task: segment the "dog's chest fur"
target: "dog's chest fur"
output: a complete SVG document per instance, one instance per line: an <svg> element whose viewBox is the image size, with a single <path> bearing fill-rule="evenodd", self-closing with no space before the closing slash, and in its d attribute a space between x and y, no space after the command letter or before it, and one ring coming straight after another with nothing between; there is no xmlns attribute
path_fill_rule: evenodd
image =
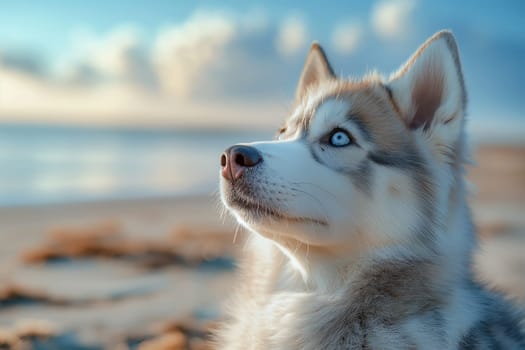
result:
<svg viewBox="0 0 525 350"><path fill-rule="evenodd" d="M427 278L420 275L413 276L416 268L406 265L390 267L373 267L367 271L356 271L354 276L334 287L327 286L304 288L287 284L282 292L279 285L273 290L257 305L254 314L263 315L256 329L263 330L261 343L273 349L373 349L423 349L445 344L446 327L443 313L448 295L442 289L431 284ZM418 274L424 271L430 276L432 272L417 266ZM426 262L414 262L419 265Z"/></svg>
<svg viewBox="0 0 525 350"><path fill-rule="evenodd" d="M441 275L444 271L429 261L392 261L384 265L369 266L333 286L309 287L294 272L292 267L284 266L277 254L262 254L250 249L249 263L243 273L244 284L230 313L234 318L221 333L220 349L274 349L278 350L295 349L313 350L318 349L494 349L494 342L503 341L507 349L521 349L521 330L515 328L513 336L509 336L507 327L517 319L502 300L485 292L467 281L460 283L452 278L448 279ZM489 313L491 309L498 310L498 315ZM504 319L509 325L501 324ZM274 264L267 264L270 258ZM488 323L491 330L486 329Z"/></svg>

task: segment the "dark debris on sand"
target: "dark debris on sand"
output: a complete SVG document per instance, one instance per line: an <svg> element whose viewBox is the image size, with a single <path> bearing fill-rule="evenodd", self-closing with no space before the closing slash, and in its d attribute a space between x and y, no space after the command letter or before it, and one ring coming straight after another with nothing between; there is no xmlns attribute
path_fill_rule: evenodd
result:
<svg viewBox="0 0 525 350"><path fill-rule="evenodd" d="M106 222L95 226L86 228L62 228L51 231L42 245L29 250L23 253L22 260L29 264L58 262L81 258L93 258L126 259L146 269L155 269L173 265L179 265L194 268L204 267L202 268L232 269L235 265L230 246L231 242L224 239L228 234L198 230L189 230L185 228L177 228L164 239L159 240L133 239L125 235L119 224L114 222Z"/></svg>

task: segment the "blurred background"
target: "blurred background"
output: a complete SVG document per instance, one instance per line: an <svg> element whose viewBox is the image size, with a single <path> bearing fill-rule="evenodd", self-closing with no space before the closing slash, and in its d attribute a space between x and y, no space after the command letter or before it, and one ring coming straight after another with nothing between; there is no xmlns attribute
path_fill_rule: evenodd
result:
<svg viewBox="0 0 525 350"><path fill-rule="evenodd" d="M214 1L17 1L0 3L0 347L54 349L143 348L206 348L202 340L221 316L219 304L229 292L240 243L232 244L236 226L227 217L221 218L217 196L219 155L224 148L236 142L270 138L287 115L296 84L311 41L319 40L339 76L357 77L374 69L387 75L401 65L425 39L440 29L452 29L458 42L469 96L467 128L477 166L469 170L474 214L483 242L476 267L485 280L525 301L525 260L521 257L525 242L525 102L522 85L525 80L525 3L521 1L466 1L378 0L367 2L333 1L326 5L313 1L218 2Z"/></svg>

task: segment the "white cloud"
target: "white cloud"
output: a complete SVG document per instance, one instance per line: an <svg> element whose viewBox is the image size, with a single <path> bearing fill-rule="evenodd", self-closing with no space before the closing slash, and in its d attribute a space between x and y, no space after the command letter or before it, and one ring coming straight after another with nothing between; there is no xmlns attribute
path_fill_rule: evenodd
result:
<svg viewBox="0 0 525 350"><path fill-rule="evenodd" d="M8 70L0 67L0 120L23 122L40 122L65 124L127 126L174 126L179 127L188 126L229 127L242 125L261 126L265 127L277 125L283 113L282 108L271 101L266 102L228 101L210 101L206 103L196 103L192 101L178 101L169 96L158 94L148 94L130 84L117 83L95 86L72 86L52 84L24 72Z"/></svg>
<svg viewBox="0 0 525 350"><path fill-rule="evenodd" d="M382 0L375 4L371 14L371 22L373 28L379 36L386 39L400 37L404 35L409 27L410 16L415 6L415 0Z"/></svg>
<svg viewBox="0 0 525 350"><path fill-rule="evenodd" d="M129 73L130 67L129 53L140 48L140 40L137 33L133 28L127 27L122 27L114 30L104 38L98 39L92 36L91 40L86 40L87 45L86 60L96 69L102 73L109 76L124 76Z"/></svg>
<svg viewBox="0 0 525 350"><path fill-rule="evenodd" d="M357 22L347 22L336 25L332 34L332 44L336 51L342 54L348 55L354 52L360 44L364 31L361 23Z"/></svg>
<svg viewBox="0 0 525 350"><path fill-rule="evenodd" d="M297 53L305 47L308 37L308 33L305 21L301 16L294 15L287 18L282 22L277 35L275 44L278 52L284 56L291 56Z"/></svg>
<svg viewBox="0 0 525 350"><path fill-rule="evenodd" d="M18 56L9 60L3 55L0 60L0 120L80 123L93 124L199 125L209 123L213 125L276 125L286 112L282 105L286 103L286 84L296 79L288 76L289 68L275 52L275 35L279 26L274 22L270 22L264 13L256 11L242 14L199 12L183 21L160 29L148 43L144 41L140 30L129 25L119 26L103 34L88 30L76 33L70 47L65 47L63 57L42 73ZM289 37L294 38L295 50L305 42L304 28ZM274 103L281 96L281 103ZM43 62L38 56L37 62Z"/></svg>
<svg viewBox="0 0 525 350"><path fill-rule="evenodd" d="M198 78L205 70L221 59L228 44L233 40L237 27L237 22L225 15L199 13L191 17L184 23L166 28L160 32L154 45L153 58L155 68L163 88L174 95L180 97L189 98L196 87Z"/></svg>
<svg viewBox="0 0 525 350"><path fill-rule="evenodd" d="M90 31L86 30L73 34L73 46L57 65L55 71L57 79L65 83L77 85L94 84L104 84L116 82L128 82L144 88L155 88L156 80L149 60L148 53L137 29L131 26L120 26L103 35L97 35Z"/></svg>

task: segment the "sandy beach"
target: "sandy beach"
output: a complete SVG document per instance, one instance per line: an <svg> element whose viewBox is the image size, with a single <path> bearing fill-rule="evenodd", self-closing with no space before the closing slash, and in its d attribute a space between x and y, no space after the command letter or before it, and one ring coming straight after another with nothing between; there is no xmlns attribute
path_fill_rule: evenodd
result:
<svg viewBox="0 0 525 350"><path fill-rule="evenodd" d="M66 349L73 345L88 348L132 348L143 341L163 332L176 334L184 329L186 334L194 332L200 339L206 323L219 317L218 306L231 287L234 262L233 226L231 220L220 218L216 199L211 196L126 200L0 209L1 240L0 339L14 333L46 331L50 335L68 335L63 339L52 340Z"/></svg>
<svg viewBox="0 0 525 350"><path fill-rule="evenodd" d="M235 261L242 247L242 231L236 232L236 226L228 216L221 215L222 210L216 195L210 195L136 199L0 208L0 348L29 349L207 349L205 341L215 322L221 318L221 304L228 295L234 283ZM469 178L473 184L471 203L481 239L480 251L476 256L476 269L482 279L499 289L507 291L525 306L525 150L525 146L485 146L478 147L476 155L477 166L469 169Z"/></svg>

